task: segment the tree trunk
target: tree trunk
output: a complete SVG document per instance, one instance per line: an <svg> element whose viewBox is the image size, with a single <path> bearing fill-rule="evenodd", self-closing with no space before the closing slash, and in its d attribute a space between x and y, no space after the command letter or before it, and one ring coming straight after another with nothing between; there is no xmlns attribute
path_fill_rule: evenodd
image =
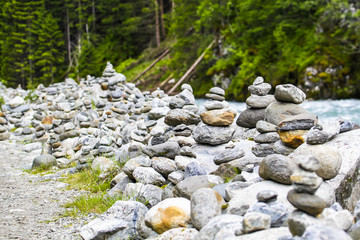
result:
<svg viewBox="0 0 360 240"><path fill-rule="evenodd" d="M160 45L160 31L159 14L159 8L157 0L154 0L155 6L155 28L156 46L159 47Z"/></svg>
<svg viewBox="0 0 360 240"><path fill-rule="evenodd" d="M194 63L181 78L169 91L167 94L169 95L185 80L186 80L191 73L201 61L205 55L206 52L214 45L215 41L214 39L210 44L203 52L200 56Z"/></svg>
<svg viewBox="0 0 360 240"><path fill-rule="evenodd" d="M163 0L159 0L160 4L160 15L161 27L161 31L163 39L167 38L166 37L166 33L165 28L163 14L164 16L164 9Z"/></svg>
<svg viewBox="0 0 360 240"><path fill-rule="evenodd" d="M92 32L95 33L95 29L96 17L95 0L93 0L92 3L92 12L93 18L92 16L93 22L93 27Z"/></svg>
<svg viewBox="0 0 360 240"><path fill-rule="evenodd" d="M66 25L67 41L67 49L68 53L69 69L70 69L72 65L71 50L71 43L70 30L69 15L69 11L67 6L66 8Z"/></svg>

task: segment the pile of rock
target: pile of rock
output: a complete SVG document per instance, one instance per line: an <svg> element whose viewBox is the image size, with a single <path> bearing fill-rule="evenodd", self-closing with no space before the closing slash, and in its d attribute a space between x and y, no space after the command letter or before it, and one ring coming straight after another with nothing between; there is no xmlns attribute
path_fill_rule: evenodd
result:
<svg viewBox="0 0 360 240"><path fill-rule="evenodd" d="M0 112L0 141L6 140L10 138L10 132L9 134L8 129L7 127L8 123L6 119L5 114L2 112Z"/></svg>
<svg viewBox="0 0 360 240"><path fill-rule="evenodd" d="M274 96L268 94L271 89L271 85L269 83L265 83L263 77L258 77L254 80L253 84L248 87L248 89L251 94L246 100L247 109L240 113L236 123L239 126L247 128L255 128L257 122L264 119L265 110L268 105L275 101Z"/></svg>
<svg viewBox="0 0 360 240"><path fill-rule="evenodd" d="M200 114L201 119L201 123L196 126L193 132L194 139L198 143L213 145L218 145L228 143L231 139L235 131L234 126L231 126L237 113L233 110L228 108L228 104L225 100L225 91L218 87L214 87L205 95L209 100L205 102L204 106L207 110Z"/></svg>

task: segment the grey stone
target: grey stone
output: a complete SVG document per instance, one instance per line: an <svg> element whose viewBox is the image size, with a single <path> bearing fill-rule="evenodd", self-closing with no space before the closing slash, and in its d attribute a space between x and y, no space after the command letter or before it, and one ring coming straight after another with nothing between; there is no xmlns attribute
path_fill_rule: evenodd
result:
<svg viewBox="0 0 360 240"><path fill-rule="evenodd" d="M277 141L273 144L273 149L275 153L281 154L286 156L292 153L296 149L288 147L287 146L283 144L281 140Z"/></svg>
<svg viewBox="0 0 360 240"><path fill-rule="evenodd" d="M311 172L303 170L299 168L293 172L293 173L290 178L292 181L295 191L301 193L299 192L304 193L314 194L316 191L320 186L323 181L322 178L318 177L315 172Z"/></svg>
<svg viewBox="0 0 360 240"><path fill-rule="evenodd" d="M205 109L209 110L224 109L229 107L229 104L225 101L208 100L204 103L204 105Z"/></svg>
<svg viewBox="0 0 360 240"><path fill-rule="evenodd" d="M163 190L160 188L151 184L135 183L128 183L125 187L124 191L122 195L127 199L133 201L139 201L145 204L146 204L146 206L150 208L154 206L162 200L162 198Z"/></svg>
<svg viewBox="0 0 360 240"><path fill-rule="evenodd" d="M191 148L192 147L186 146L182 147L180 150L180 154L184 156L187 156L196 158L196 155Z"/></svg>
<svg viewBox="0 0 360 240"><path fill-rule="evenodd" d="M7 131L7 128L3 126L0 125L0 133L3 133Z"/></svg>
<svg viewBox="0 0 360 240"><path fill-rule="evenodd" d="M122 195L124 192L127 184L129 183L133 183L133 182L128 176L128 175L123 172L119 173L111 182L112 187L107 193L110 197L114 197L117 195Z"/></svg>
<svg viewBox="0 0 360 240"><path fill-rule="evenodd" d="M279 134L276 132L267 132L269 133L264 133L257 135L254 139L255 142L258 143L273 143L279 140L280 140Z"/></svg>
<svg viewBox="0 0 360 240"><path fill-rule="evenodd" d="M168 175L168 180L172 182L173 184L177 184L183 180L184 180L185 176L185 173L183 171L179 170L173 172Z"/></svg>
<svg viewBox="0 0 360 240"><path fill-rule="evenodd" d="M8 104L11 108L15 108L21 105L25 104L25 100L21 97L19 96L15 96L17 97L12 98Z"/></svg>
<svg viewBox="0 0 360 240"><path fill-rule="evenodd" d="M218 127L220 126L210 126L203 123L199 123L194 129L193 132L193 136L196 142L205 144L214 145L218 145L229 142L231 139L236 129L232 126Z"/></svg>
<svg viewBox="0 0 360 240"><path fill-rule="evenodd" d="M286 206L280 203L276 202L272 202L268 204L263 202L257 202L249 208L248 213L253 212L258 212L264 214L269 215L271 219L271 227L279 227L283 225L287 219L290 213L287 209Z"/></svg>
<svg viewBox="0 0 360 240"><path fill-rule="evenodd" d="M81 228L80 233L81 237L86 240L95 239L102 239L109 238L123 240L140 235L144 238L146 238L151 234L151 230L145 226L144 221L144 217L148 210L145 205L139 202L133 201L118 201L104 213L99 217L93 220L83 227Z"/></svg>
<svg viewBox="0 0 360 240"><path fill-rule="evenodd" d="M347 121L343 121L345 122L341 122L340 125L340 133L346 132L354 129L355 124L351 122Z"/></svg>
<svg viewBox="0 0 360 240"><path fill-rule="evenodd" d="M272 202L277 200L278 193L276 191L268 190L263 190L258 193L256 197L259 202Z"/></svg>
<svg viewBox="0 0 360 240"><path fill-rule="evenodd" d="M252 108L258 109L265 108L271 103L275 101L275 99L273 95L257 96L259 95L252 95L246 99L246 104Z"/></svg>
<svg viewBox="0 0 360 240"><path fill-rule="evenodd" d="M253 83L253 85L258 85L264 83L264 78L260 76L256 77L256 78Z"/></svg>
<svg viewBox="0 0 360 240"><path fill-rule="evenodd" d="M177 167L175 161L165 157L153 157L151 160L151 167L159 173L166 177L171 173L177 170Z"/></svg>
<svg viewBox="0 0 360 240"><path fill-rule="evenodd" d="M254 128L256 127L256 123L261 120L264 120L265 114L265 109L247 109L245 110L239 114L239 116L237 119L236 124L241 127L250 128Z"/></svg>
<svg viewBox="0 0 360 240"><path fill-rule="evenodd" d="M156 157L154 156L161 157L165 157L173 159L176 157L174 156L180 155L180 147L178 143L176 142L167 142L153 146L147 146L142 150L143 152L144 153L151 157Z"/></svg>
<svg viewBox="0 0 360 240"><path fill-rule="evenodd" d="M220 95L211 93L208 93L204 96L207 98L211 100L214 100L221 101L225 100L225 97Z"/></svg>
<svg viewBox="0 0 360 240"><path fill-rule="evenodd" d="M201 121L199 115L193 113L182 109L171 109L167 114L165 118L165 123L171 126L175 126L183 124L188 125L192 125L192 124L196 125L197 124Z"/></svg>
<svg viewBox="0 0 360 240"><path fill-rule="evenodd" d="M345 231L349 230L352 225L353 225L354 219L354 218L351 213L347 210L341 210L339 211L334 212L336 213L331 214L328 216L326 216L324 220L326 225L331 226L333 226L337 228Z"/></svg>
<svg viewBox="0 0 360 240"><path fill-rule="evenodd" d="M268 94L268 93L271 89L271 85L267 83L261 83L254 85L250 85L248 88L248 90L251 94L260 96L264 96Z"/></svg>
<svg viewBox="0 0 360 240"><path fill-rule="evenodd" d="M349 229L348 233L353 240L358 239L360 239L360 221L358 221Z"/></svg>
<svg viewBox="0 0 360 240"><path fill-rule="evenodd" d="M213 94L216 94L221 96L225 96L225 90L221 88L217 87L214 87L210 89L209 92Z"/></svg>
<svg viewBox="0 0 360 240"><path fill-rule="evenodd" d="M0 141L2 141L6 140L10 138L10 133L8 132L2 132L4 133L0 133Z"/></svg>
<svg viewBox="0 0 360 240"><path fill-rule="evenodd" d="M277 228L272 228L254 232L243 235L237 237L236 240L276 240L302 240L299 238L292 238L289 229L286 227L281 227Z"/></svg>
<svg viewBox="0 0 360 240"><path fill-rule="evenodd" d="M91 168L96 171L96 170L100 170L102 172L106 172L110 170L111 168L115 168L115 163L111 160L105 157L98 157L94 159L91 165Z"/></svg>
<svg viewBox="0 0 360 240"><path fill-rule="evenodd" d="M213 160L215 164L220 165L220 164L229 162L233 160L238 159L244 156L245 156L245 154L244 150L240 149L240 145L236 147L231 149L227 149L218 153L214 158Z"/></svg>
<svg viewBox="0 0 360 240"><path fill-rule="evenodd" d="M277 126L268 122L261 120L256 123L256 128L259 133L265 133L272 132L276 132L277 130L276 128Z"/></svg>
<svg viewBox="0 0 360 240"><path fill-rule="evenodd" d="M273 145L275 144L257 144L253 146L252 149L251 148L253 154L258 157L265 157L267 156L275 153Z"/></svg>
<svg viewBox="0 0 360 240"><path fill-rule="evenodd" d="M223 215L217 216L211 219L199 232L195 237L196 240L210 240L225 239L222 237L230 237L234 238L238 235L242 234L243 232L243 217L236 215L225 214Z"/></svg>
<svg viewBox="0 0 360 240"><path fill-rule="evenodd" d="M181 227L177 228L171 229L163 233L156 237L149 239L150 240L170 240L168 239L175 240L196 240L196 238L195 237L198 232L195 228L186 228Z"/></svg>
<svg viewBox="0 0 360 240"><path fill-rule="evenodd" d="M65 140L65 139L77 137L80 135L80 132L76 130L71 130L69 131L68 131L64 133L60 134L59 138L61 142L62 141Z"/></svg>
<svg viewBox="0 0 360 240"><path fill-rule="evenodd" d="M290 190L288 194L288 199L291 204L298 209L307 213L311 215L315 216L321 213L326 206L326 204L324 200L318 196L305 193L298 193L294 191L296 190Z"/></svg>
<svg viewBox="0 0 360 240"><path fill-rule="evenodd" d="M40 168L49 168L53 166L56 166L57 163L55 157L49 154L42 154L44 155L40 155L34 158L31 169Z"/></svg>
<svg viewBox="0 0 360 240"><path fill-rule="evenodd" d="M320 225L321 221L318 219L301 211L294 211L289 215L288 220L288 226L291 233L295 236L302 236L305 231L309 226L316 225Z"/></svg>
<svg viewBox="0 0 360 240"><path fill-rule="evenodd" d="M316 172L317 175L321 177L325 180L330 179L336 177L340 170L342 162L342 158L338 150L334 148L323 145L313 145L303 144L295 150L289 157L292 158L296 158L300 155L310 155L314 156L318 160L320 164L320 168Z"/></svg>
<svg viewBox="0 0 360 240"><path fill-rule="evenodd" d="M311 155L298 155L294 160L299 166L301 168L307 171L314 172L318 170L321 167L320 163L317 158Z"/></svg>
<svg viewBox="0 0 360 240"><path fill-rule="evenodd" d="M182 84L181 86L181 90L185 90L186 89L190 91L192 94L193 90L192 88L191 85L187 84Z"/></svg>
<svg viewBox="0 0 360 240"><path fill-rule="evenodd" d="M226 203L221 196L215 191L209 188L202 188L194 192L191 197L191 221L195 228L199 230L205 226L211 219L217 216L221 215L222 206Z"/></svg>
<svg viewBox="0 0 360 240"><path fill-rule="evenodd" d="M243 223L243 229L245 233L248 233L260 230L262 230L270 228L271 222L271 218L269 215L257 212L249 212L244 216Z"/></svg>
<svg viewBox="0 0 360 240"><path fill-rule="evenodd" d="M246 188L253 184L254 183L248 182L234 181L236 182L231 182L226 185L225 190L225 198L228 202L229 201L236 195L239 190Z"/></svg>
<svg viewBox="0 0 360 240"><path fill-rule="evenodd" d="M360 200L358 201L357 202L354 208L353 214L356 222L360 220Z"/></svg>
<svg viewBox="0 0 360 240"><path fill-rule="evenodd" d="M175 197L184 197L190 199L192 194L197 190L201 188L211 188L215 185L223 183L223 179L221 177L213 175L202 175L200 176L193 176L185 179L177 184L176 185L173 191Z"/></svg>
<svg viewBox="0 0 360 240"><path fill-rule="evenodd" d="M172 97L170 102L169 103L169 107L172 109L181 108L185 105L185 101L181 98L176 96L174 97Z"/></svg>
<svg viewBox="0 0 360 240"><path fill-rule="evenodd" d="M170 110L170 108L166 107L159 107L157 108L153 108L148 114L149 118L155 120L157 120L163 117L165 117Z"/></svg>
<svg viewBox="0 0 360 240"><path fill-rule="evenodd" d="M279 102L273 102L266 108L264 116L264 120L275 125L278 125L279 123L287 118L292 116L306 113L307 114L312 114L299 105L293 103ZM316 115L313 114L313 118L316 118Z"/></svg>
<svg viewBox="0 0 360 240"><path fill-rule="evenodd" d="M327 133L324 131L317 129L312 129L307 133L306 138L307 136L306 142L307 144L314 145L319 144L323 144L327 142L329 137L328 133Z"/></svg>
<svg viewBox="0 0 360 240"><path fill-rule="evenodd" d="M184 179L194 176L206 175L207 174L204 168L200 166L197 162L193 161L195 162L191 162L188 164L187 165L185 169Z"/></svg>
<svg viewBox="0 0 360 240"><path fill-rule="evenodd" d="M284 85L280 85L276 86L274 95L276 99L276 100L284 102L289 102L298 104L303 102L306 98L306 95L302 90L291 84L282 84Z"/></svg>
<svg viewBox="0 0 360 240"><path fill-rule="evenodd" d="M123 168L123 171L128 175L132 177L132 174L134 170L138 167L142 166L143 167L150 167L151 165L151 161L149 157L145 155L142 155L137 157L129 159L125 164Z"/></svg>
<svg viewBox="0 0 360 240"><path fill-rule="evenodd" d="M348 240L352 240L352 238L347 234L343 231L335 228L324 226L308 226L302 237L303 240L309 240L328 239L335 239Z"/></svg>
<svg viewBox="0 0 360 240"><path fill-rule="evenodd" d="M132 174L136 181L146 184L151 184L159 186L161 186L165 184L165 180L163 176L159 173L154 170L153 168L149 167L137 167L133 172Z"/></svg>
<svg viewBox="0 0 360 240"><path fill-rule="evenodd" d="M193 105L195 104L195 100L194 96L191 91L187 90L189 89L184 89L184 90L177 95L177 96L185 101L185 105Z"/></svg>
<svg viewBox="0 0 360 240"><path fill-rule="evenodd" d="M318 121L317 116L311 113L301 113L303 114L299 114L292 116L290 116L286 118L278 124L278 130L288 131L293 130L308 130L315 126L316 125Z"/></svg>
<svg viewBox="0 0 360 240"><path fill-rule="evenodd" d="M285 184L291 184L290 177L296 168L296 165L288 158L282 155L277 154L273 154L264 158L260 164L259 173L260 177L264 178L265 179L270 179L277 182Z"/></svg>

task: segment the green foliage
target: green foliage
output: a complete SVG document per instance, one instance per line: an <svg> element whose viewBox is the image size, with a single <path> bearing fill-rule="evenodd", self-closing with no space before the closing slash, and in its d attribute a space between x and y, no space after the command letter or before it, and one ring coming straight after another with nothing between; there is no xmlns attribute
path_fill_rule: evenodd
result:
<svg viewBox="0 0 360 240"><path fill-rule="evenodd" d="M34 90L29 90L27 95L26 95L24 99L25 101L29 101L30 103L34 102L38 99L38 95L36 94Z"/></svg>

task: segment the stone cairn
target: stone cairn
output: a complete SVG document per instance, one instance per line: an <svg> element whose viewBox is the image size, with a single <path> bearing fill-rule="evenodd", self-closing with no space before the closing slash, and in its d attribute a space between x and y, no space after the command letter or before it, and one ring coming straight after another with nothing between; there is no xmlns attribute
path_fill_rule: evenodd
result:
<svg viewBox="0 0 360 240"><path fill-rule="evenodd" d="M196 142L204 144L214 145L218 145L228 143L231 139L236 129L231 125L233 122L236 115L236 112L228 108L228 104L225 100L225 91L218 87L214 87L205 95L209 100L205 102L204 106L207 110L200 114L201 120L202 122L197 125L193 131L193 135Z"/></svg>
<svg viewBox="0 0 360 240"><path fill-rule="evenodd" d="M10 138L10 133L8 132L7 123L8 123L5 117L5 114L2 112L0 112L0 141L6 140Z"/></svg>
<svg viewBox="0 0 360 240"><path fill-rule="evenodd" d="M275 101L274 96L268 94L271 89L271 85L269 83L265 83L263 77L258 77L254 80L253 84L248 87L248 89L251 94L246 100L247 109L241 112L236 122L238 126L246 128L255 128L257 121L264 120L265 110L267 106L271 103Z"/></svg>

